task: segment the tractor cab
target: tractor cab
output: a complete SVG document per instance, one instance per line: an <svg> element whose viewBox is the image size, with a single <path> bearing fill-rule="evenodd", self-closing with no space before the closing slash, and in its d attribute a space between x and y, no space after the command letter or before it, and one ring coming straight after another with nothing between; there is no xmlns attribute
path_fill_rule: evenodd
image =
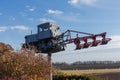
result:
<svg viewBox="0 0 120 80"><path fill-rule="evenodd" d="M38 26L38 40L50 38L53 38L60 35L61 33L60 34L60 30L58 26L59 25L56 25L52 23L44 23L39 25Z"/></svg>

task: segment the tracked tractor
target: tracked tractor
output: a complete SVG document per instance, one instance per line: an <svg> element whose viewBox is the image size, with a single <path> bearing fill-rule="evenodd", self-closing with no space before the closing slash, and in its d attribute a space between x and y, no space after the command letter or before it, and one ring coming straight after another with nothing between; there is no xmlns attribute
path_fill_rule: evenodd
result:
<svg viewBox="0 0 120 80"><path fill-rule="evenodd" d="M37 51L37 52L48 53L53 53L65 50L65 47L67 44L74 43L76 47L75 49L77 50L79 49L83 49L91 47L94 47L100 45L104 45L108 43L111 39L112 38L106 38L106 32L105 32L98 34L94 34L83 32L72 30L68 30L62 33L61 34L59 26L53 23L47 22L48 23L44 23L37 26L37 32L36 34L26 35L25 38L25 43L23 44L23 48L27 48L30 49L32 45L33 46L36 47Z"/></svg>

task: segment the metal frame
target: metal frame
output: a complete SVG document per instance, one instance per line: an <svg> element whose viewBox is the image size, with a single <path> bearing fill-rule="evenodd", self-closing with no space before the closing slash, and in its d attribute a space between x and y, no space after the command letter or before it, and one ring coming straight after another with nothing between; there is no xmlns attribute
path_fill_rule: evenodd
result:
<svg viewBox="0 0 120 80"><path fill-rule="evenodd" d="M78 49L92 47L99 45L104 45L108 43L111 39L112 38L106 38L106 32L105 32L98 34L94 34L83 32L81 32L73 30L68 30L61 35L61 36L63 40L62 42L65 44L75 43L74 44L76 45L76 49ZM74 38L72 37L72 33L76 33L76 36ZM97 40L98 37L101 37L103 39L101 40ZM78 36L82 34L86 35L84 36L80 36L82 37ZM89 39L93 40L91 41L93 42L89 42ZM81 42L82 41L85 43L81 44Z"/></svg>

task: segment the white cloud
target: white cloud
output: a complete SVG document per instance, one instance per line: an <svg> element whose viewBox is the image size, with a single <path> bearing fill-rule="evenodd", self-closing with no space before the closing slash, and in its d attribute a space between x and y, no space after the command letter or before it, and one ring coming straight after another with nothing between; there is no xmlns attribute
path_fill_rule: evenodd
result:
<svg viewBox="0 0 120 80"><path fill-rule="evenodd" d="M33 12L34 10L35 12L35 8L30 8L29 11Z"/></svg>
<svg viewBox="0 0 120 80"><path fill-rule="evenodd" d="M5 32L7 29L7 27L0 27L0 32Z"/></svg>
<svg viewBox="0 0 120 80"><path fill-rule="evenodd" d="M81 3L88 5L94 5L92 4L96 3L97 0L81 0Z"/></svg>
<svg viewBox="0 0 120 80"><path fill-rule="evenodd" d="M56 15L64 13L62 12L64 11L57 10L53 10L49 9L47 12L50 14L55 14Z"/></svg>
<svg viewBox="0 0 120 80"><path fill-rule="evenodd" d="M111 36L112 40L111 41L107 46L107 48L111 49L114 48L120 48L120 35L115 35L117 36Z"/></svg>
<svg viewBox="0 0 120 80"><path fill-rule="evenodd" d="M54 17L59 19L63 21L76 22L80 21L79 20L78 15L73 14L75 15L71 14L67 13L69 14L60 15L54 16Z"/></svg>
<svg viewBox="0 0 120 80"><path fill-rule="evenodd" d="M99 0L69 0L68 3L74 6L77 6L82 4L83 5L93 5Z"/></svg>
<svg viewBox="0 0 120 80"><path fill-rule="evenodd" d="M116 36L111 36L113 42L114 41L120 41L120 35L114 35Z"/></svg>
<svg viewBox="0 0 120 80"><path fill-rule="evenodd" d="M77 5L79 2L79 0L69 0L68 3L70 3L72 5Z"/></svg>
<svg viewBox="0 0 120 80"><path fill-rule="evenodd" d="M35 11L37 9L35 7L27 5L26 8L31 12Z"/></svg>
<svg viewBox="0 0 120 80"><path fill-rule="evenodd" d="M40 18L40 22L44 23L45 22L56 22L54 20L45 18Z"/></svg>
<svg viewBox="0 0 120 80"><path fill-rule="evenodd" d="M26 31L31 29L23 25L18 25L20 26L0 26L0 32L5 32L7 30L21 30Z"/></svg>
<svg viewBox="0 0 120 80"><path fill-rule="evenodd" d="M25 30L23 31L29 30L29 28L25 26L21 25L19 26L15 26L9 27L13 30L16 30L14 29L21 30Z"/></svg>

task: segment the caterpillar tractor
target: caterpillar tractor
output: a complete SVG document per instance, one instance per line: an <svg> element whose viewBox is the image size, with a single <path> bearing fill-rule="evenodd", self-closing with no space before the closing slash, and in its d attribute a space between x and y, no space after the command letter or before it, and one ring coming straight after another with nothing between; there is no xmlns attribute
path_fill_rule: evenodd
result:
<svg viewBox="0 0 120 80"><path fill-rule="evenodd" d="M86 48L93 47L100 45L105 45L112 39L110 38L106 38L106 32L105 32L98 34L94 34L83 32L72 30L68 30L62 33L60 33L60 29L59 26L53 23L47 22L48 23L44 23L37 26L37 32L36 34L26 35L25 38L25 43L23 44L23 48L30 49L33 47L35 47L37 50L37 52L46 53L53 53L65 50L66 45L72 43L74 43L76 47L75 49L78 50L78 49L82 49Z"/></svg>

